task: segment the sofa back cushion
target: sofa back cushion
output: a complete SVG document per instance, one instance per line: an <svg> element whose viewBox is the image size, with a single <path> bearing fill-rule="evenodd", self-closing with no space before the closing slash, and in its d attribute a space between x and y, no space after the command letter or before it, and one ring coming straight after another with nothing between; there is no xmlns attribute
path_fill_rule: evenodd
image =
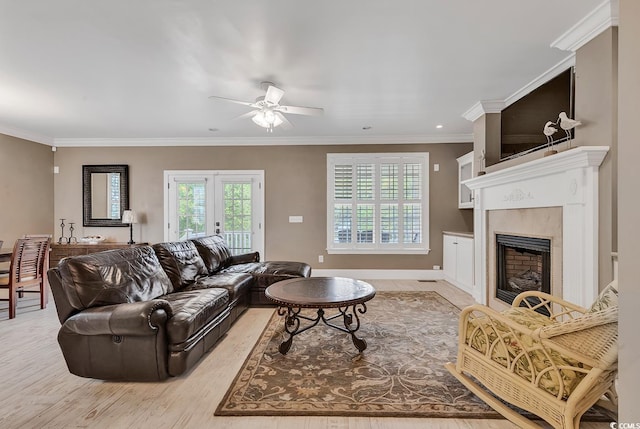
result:
<svg viewBox="0 0 640 429"><path fill-rule="evenodd" d="M214 235L190 240L194 243L204 262L209 274L213 274L228 266L232 255L230 250L221 236L217 235Z"/></svg>
<svg viewBox="0 0 640 429"><path fill-rule="evenodd" d="M200 277L208 274L207 270L204 263L193 242L189 241L178 241L153 244L153 248L161 264L168 276L175 290L181 290L193 283Z"/></svg>
<svg viewBox="0 0 640 429"><path fill-rule="evenodd" d="M71 306L78 310L100 306L150 300L173 291L172 285L167 276L153 250L150 246L139 246L96 253L63 259L58 266L64 291Z"/></svg>

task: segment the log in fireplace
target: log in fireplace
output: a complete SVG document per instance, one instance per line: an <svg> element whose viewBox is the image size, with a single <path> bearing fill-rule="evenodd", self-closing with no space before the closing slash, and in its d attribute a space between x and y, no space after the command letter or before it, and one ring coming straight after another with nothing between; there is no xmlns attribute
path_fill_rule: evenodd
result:
<svg viewBox="0 0 640 429"><path fill-rule="evenodd" d="M550 293L551 287L550 283L551 240L542 238L500 234L496 234L496 297L510 305L519 293L532 290Z"/></svg>

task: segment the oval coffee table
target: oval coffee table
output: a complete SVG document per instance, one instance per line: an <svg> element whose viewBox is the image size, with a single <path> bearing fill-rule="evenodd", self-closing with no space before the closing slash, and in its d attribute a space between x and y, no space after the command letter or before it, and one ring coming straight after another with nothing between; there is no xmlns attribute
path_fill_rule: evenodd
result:
<svg viewBox="0 0 640 429"><path fill-rule="evenodd" d="M366 349L367 345L366 340L356 337L355 333L360 327L360 320L358 314L364 314L367 308L365 302L375 297L375 289L368 283L355 279L335 277L312 277L286 280L275 283L268 287L265 292L265 296L279 305L278 314L285 317L285 331L289 334L289 338L279 345L280 354L286 354L292 345L293 337L317 325L321 320L327 325L338 330L349 333L355 346L360 352ZM313 318L300 314L303 308L318 308L317 317ZM324 308L336 308L339 313L326 318ZM335 319L341 317L343 321L343 327L330 322ZM312 322L303 328L301 319Z"/></svg>

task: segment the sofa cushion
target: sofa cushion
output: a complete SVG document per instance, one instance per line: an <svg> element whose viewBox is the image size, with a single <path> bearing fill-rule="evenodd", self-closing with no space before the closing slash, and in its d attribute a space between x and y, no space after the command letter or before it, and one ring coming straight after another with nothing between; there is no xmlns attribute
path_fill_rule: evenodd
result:
<svg viewBox="0 0 640 429"><path fill-rule="evenodd" d="M247 294L249 289L253 283L253 278L250 274L244 273L219 273L215 275L199 278L195 283L185 288L185 291L212 288L223 288L227 290L229 294L230 303L243 294Z"/></svg>
<svg viewBox="0 0 640 429"><path fill-rule="evenodd" d="M80 310L91 307L142 301L147 301L172 292L173 288L169 279L152 248L148 246L140 246L130 248L113 250L78 256L63 259L58 266L65 294L69 302L75 309Z"/></svg>
<svg viewBox="0 0 640 429"><path fill-rule="evenodd" d="M167 322L167 331L170 344L179 344L185 342L195 333L201 329L217 316L225 310L229 301L229 295L226 289L220 288L213 288L209 289L194 290L175 292L161 297L170 303L173 315Z"/></svg>
<svg viewBox="0 0 640 429"><path fill-rule="evenodd" d="M304 277L309 277L311 273L311 267L306 263L286 261L268 261L264 262L257 262L233 265L222 270L221 273L250 273L256 280L256 287L265 288L276 282L293 278Z"/></svg>
<svg viewBox="0 0 640 429"><path fill-rule="evenodd" d="M213 274L229 265L229 261L231 257L231 253L224 240L220 235L213 235L191 240L193 242L201 256L207 269L209 274Z"/></svg>
<svg viewBox="0 0 640 429"><path fill-rule="evenodd" d="M173 285L174 289L178 291L195 282L198 277L208 274L204 263L193 242L189 241L177 241L154 244L153 247L160 262L167 274Z"/></svg>

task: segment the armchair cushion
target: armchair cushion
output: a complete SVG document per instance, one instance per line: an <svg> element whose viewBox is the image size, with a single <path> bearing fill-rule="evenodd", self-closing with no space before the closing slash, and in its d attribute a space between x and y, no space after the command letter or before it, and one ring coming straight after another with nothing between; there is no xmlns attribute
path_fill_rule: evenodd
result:
<svg viewBox="0 0 640 429"><path fill-rule="evenodd" d="M587 312L592 313L604 310L608 308L614 307L618 307L618 289L617 280L613 280L610 284L605 287L593 303Z"/></svg>
<svg viewBox="0 0 640 429"><path fill-rule="evenodd" d="M500 320L485 316L468 320L466 343L483 354L490 352L491 360L506 368L513 368L513 372L529 382L539 376L539 387L556 397L561 391L564 398L568 397L591 368L578 360L565 356L556 350L545 348L531 333L539 328L554 325L563 322L556 322L548 317L527 308L515 307L499 313L509 320L527 329L523 331L513 328ZM556 366L560 371L544 371ZM492 351L487 350L490 346L494 347Z"/></svg>

